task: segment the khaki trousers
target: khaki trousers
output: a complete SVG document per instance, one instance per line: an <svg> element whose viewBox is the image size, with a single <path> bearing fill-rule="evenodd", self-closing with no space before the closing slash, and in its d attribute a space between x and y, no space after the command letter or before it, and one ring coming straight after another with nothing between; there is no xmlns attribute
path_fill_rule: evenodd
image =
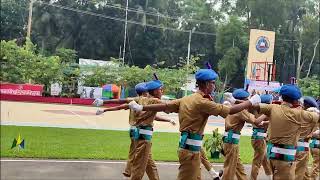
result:
<svg viewBox="0 0 320 180"><path fill-rule="evenodd" d="M224 180L231 180L235 179L235 175L236 176L238 180L246 180L247 178L246 176L244 167L241 162L239 155L239 148L238 144L233 144L225 143L224 142L223 147L225 153L224 170L224 172L222 178Z"/></svg>
<svg viewBox="0 0 320 180"><path fill-rule="evenodd" d="M150 180L160 180L159 175L154 161L152 158L151 149L152 143L148 141L144 140L136 140L134 143L135 149L134 158L132 163L131 174L131 180L141 180L143 177L145 172Z"/></svg>
<svg viewBox="0 0 320 180"><path fill-rule="evenodd" d="M270 159L270 163L273 174L273 180L294 180L295 178L295 171L296 163L294 162L290 162L278 160Z"/></svg>
<svg viewBox="0 0 320 180"><path fill-rule="evenodd" d="M212 170L210 169L213 168L212 164L210 163L206 156L206 154L203 148L201 148L200 155L202 165L203 164L207 171L208 171Z"/></svg>
<svg viewBox="0 0 320 180"><path fill-rule="evenodd" d="M313 158L313 163L310 175L310 178L313 180L320 179L319 177L320 165L320 149L318 148L312 148L311 149L310 148L311 154Z"/></svg>
<svg viewBox="0 0 320 180"><path fill-rule="evenodd" d="M270 165L270 163L266 156L266 143L265 139L260 139L258 140L253 140L252 139L251 144L254 150L254 157L252 163L251 174L250 179L254 180L258 180L257 179L261 165L263 166L264 170L266 175L272 175L272 171Z"/></svg>
<svg viewBox="0 0 320 180"><path fill-rule="evenodd" d="M135 148L134 146L134 142L133 138L129 138L131 139L131 142L129 150L128 158L125 169L123 173L124 176L129 177L131 176L131 172L132 164L134 157L134 152Z"/></svg>
<svg viewBox="0 0 320 180"><path fill-rule="evenodd" d="M194 180L201 179L200 162L200 152L194 152L184 149L179 149L178 152L179 163L180 163L178 175L177 180Z"/></svg>
<svg viewBox="0 0 320 180"><path fill-rule="evenodd" d="M309 152L310 151L300 151L302 152L297 152L296 157L296 161L295 176L295 180L304 180L306 178L305 175L308 169Z"/></svg>

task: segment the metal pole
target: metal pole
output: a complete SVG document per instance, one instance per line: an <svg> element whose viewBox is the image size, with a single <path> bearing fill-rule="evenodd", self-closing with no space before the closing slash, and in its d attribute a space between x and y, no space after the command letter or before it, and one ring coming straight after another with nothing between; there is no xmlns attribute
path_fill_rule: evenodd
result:
<svg viewBox="0 0 320 180"><path fill-rule="evenodd" d="M126 42L127 30L127 22L128 8L128 0L126 0L126 9L125 22L124 37L123 47L123 51L122 62L123 60L122 65L124 65L125 57Z"/></svg>
<svg viewBox="0 0 320 180"><path fill-rule="evenodd" d="M191 42L192 30L190 30L189 33L189 37L188 48L187 63L187 79L188 77L189 65L190 61L189 63L190 59L190 54ZM187 88L188 78L186 83L185 90L185 96L187 96Z"/></svg>
<svg viewBox="0 0 320 180"><path fill-rule="evenodd" d="M32 20L32 16L33 2L35 0L31 0L29 4L29 14L28 18L27 33L27 38L29 38L30 40L31 34L31 28Z"/></svg>

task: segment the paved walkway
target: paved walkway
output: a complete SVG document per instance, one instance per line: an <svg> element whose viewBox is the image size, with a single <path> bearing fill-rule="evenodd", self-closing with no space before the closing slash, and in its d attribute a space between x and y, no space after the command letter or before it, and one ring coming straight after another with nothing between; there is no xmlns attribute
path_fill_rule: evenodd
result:
<svg viewBox="0 0 320 180"><path fill-rule="evenodd" d="M125 161L101 161L79 160L41 160L29 159L25 160L21 159L1 159L1 179L8 180L69 180L114 180L125 179L121 173L125 166ZM160 175L160 179L171 180L176 179L178 171L178 163L157 162L157 167ZM202 168L202 180L211 180L209 175L205 168ZM261 169L260 175L258 179L261 180L267 179L264 173ZM218 170L222 169L223 165L221 164L214 164L214 168ZM251 165L245 165L246 174L250 173ZM144 180L148 179L145 174Z"/></svg>
<svg viewBox="0 0 320 180"><path fill-rule="evenodd" d="M68 128L102 129L119 130L126 130L129 128L128 123L129 110L125 110L109 112L96 116L95 112L99 108L95 107L71 105L55 104L33 103L6 101L0 101L1 105L1 125L9 125L32 126L57 127ZM210 116L208 123L205 129L205 133L211 133L216 128L218 128L221 134L224 130L224 120L220 117ZM155 122L155 131L162 132L178 132L179 125L174 126L168 123L160 122ZM167 114L163 113L159 113L159 115L175 120L178 124L178 115L175 113ZM243 135L250 135L252 131L247 127L245 127L242 132Z"/></svg>

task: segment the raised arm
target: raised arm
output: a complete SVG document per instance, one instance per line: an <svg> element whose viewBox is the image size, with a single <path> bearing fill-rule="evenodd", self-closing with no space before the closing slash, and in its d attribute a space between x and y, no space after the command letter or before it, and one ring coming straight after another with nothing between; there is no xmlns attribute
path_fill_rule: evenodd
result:
<svg viewBox="0 0 320 180"><path fill-rule="evenodd" d="M253 96L248 100L244 101L239 104L235 104L235 102L238 101L234 98L233 97L231 93L224 93L226 100L230 102L232 104L234 104L230 109L229 115L230 114L234 114L239 112L245 109L249 109L250 108L254 105L258 105L261 101L261 99L259 95L255 95Z"/></svg>

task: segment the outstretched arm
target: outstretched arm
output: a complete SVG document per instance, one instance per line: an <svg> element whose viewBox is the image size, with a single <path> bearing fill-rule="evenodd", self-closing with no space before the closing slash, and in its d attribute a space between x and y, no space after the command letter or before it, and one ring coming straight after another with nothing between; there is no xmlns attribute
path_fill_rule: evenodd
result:
<svg viewBox="0 0 320 180"><path fill-rule="evenodd" d="M144 105L142 110L145 111L153 111L157 112L166 111L167 109L167 105L165 104L154 104L150 105Z"/></svg>
<svg viewBox="0 0 320 180"><path fill-rule="evenodd" d="M133 100L133 98L119 99L104 100L100 98L98 98L94 100L92 104L96 106L102 106L104 104L121 104L128 103Z"/></svg>
<svg viewBox="0 0 320 180"><path fill-rule="evenodd" d="M173 125L177 124L175 122L175 121L172 120L164 117L158 116L156 116L155 119L157 121L168 122L172 124Z"/></svg>
<svg viewBox="0 0 320 180"><path fill-rule="evenodd" d="M96 115L99 115L105 112L110 111L115 111L124 109L126 109L124 110L129 109L129 105L127 104L123 104L118 106L107 108L106 108L102 110L98 109L100 110L97 110Z"/></svg>
<svg viewBox="0 0 320 180"><path fill-rule="evenodd" d="M231 115L239 112L245 109L247 109L251 107L252 105L250 101L245 101L239 104L236 104L231 107L230 106L230 110L229 114Z"/></svg>
<svg viewBox="0 0 320 180"><path fill-rule="evenodd" d="M259 95L253 95L249 100L241 102L240 104L236 104L231 107L230 110L229 114L234 114L239 112L245 109L247 109L253 106L254 105L258 105L261 101L261 99ZM228 101L232 104L234 104L237 100L234 98L233 97L231 93L225 93L226 99Z"/></svg>
<svg viewBox="0 0 320 180"><path fill-rule="evenodd" d="M127 98L125 99L118 99L104 100L104 104L113 104L111 103L118 104L122 104L131 102L133 99L131 98Z"/></svg>

